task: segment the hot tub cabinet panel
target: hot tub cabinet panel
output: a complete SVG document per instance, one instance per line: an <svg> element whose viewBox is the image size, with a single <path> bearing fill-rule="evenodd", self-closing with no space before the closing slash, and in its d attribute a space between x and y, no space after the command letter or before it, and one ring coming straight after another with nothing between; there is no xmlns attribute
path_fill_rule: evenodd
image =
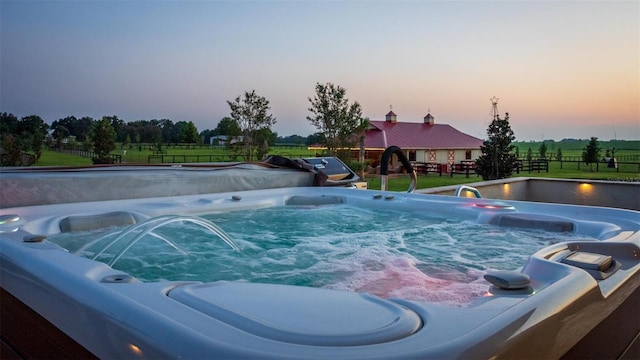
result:
<svg viewBox="0 0 640 360"><path fill-rule="evenodd" d="M578 353L576 346L627 301L633 301L640 286L640 220L638 211L416 194L403 194L335 188L285 188L266 190L11 208L2 210L1 215L16 215L0 226L0 286L53 324L99 358L148 358L327 359L557 358ZM426 212L499 226L539 226L576 233L576 239L548 246L531 255L521 273L528 276L530 283L510 289L508 273L504 286L487 283L486 294L466 306L453 307L427 302L394 298L384 299L370 294L295 286L222 281L207 283L188 281L143 282L105 264L75 255L37 235L60 232L60 225L75 227L73 216L97 216L96 223L105 222L98 215L122 210L129 214L106 217L139 221L166 214L196 215L223 209L245 209L274 206L322 206L345 203L372 209L389 208L411 212ZM614 264L599 273L563 262L567 255L576 252L611 256ZM579 234L598 240L580 241ZM633 324L620 329L639 331ZM627 344L621 349L612 351L621 356ZM85 217L80 222L84 228L89 220Z"/></svg>

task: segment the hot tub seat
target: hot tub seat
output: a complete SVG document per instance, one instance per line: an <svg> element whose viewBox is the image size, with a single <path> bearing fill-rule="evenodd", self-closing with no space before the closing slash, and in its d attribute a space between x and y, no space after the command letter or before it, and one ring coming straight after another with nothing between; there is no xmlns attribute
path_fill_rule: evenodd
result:
<svg viewBox="0 0 640 360"><path fill-rule="evenodd" d="M69 216L61 220L59 225L61 232L88 231L115 226L124 226L136 224L136 219L134 215L125 211L118 211L94 215L78 216Z"/></svg>
<svg viewBox="0 0 640 360"><path fill-rule="evenodd" d="M501 226L538 229L553 232L573 232L575 229L575 224L572 222L560 217L537 214L515 213L510 213L508 214L500 214L493 217L489 222L491 224Z"/></svg>

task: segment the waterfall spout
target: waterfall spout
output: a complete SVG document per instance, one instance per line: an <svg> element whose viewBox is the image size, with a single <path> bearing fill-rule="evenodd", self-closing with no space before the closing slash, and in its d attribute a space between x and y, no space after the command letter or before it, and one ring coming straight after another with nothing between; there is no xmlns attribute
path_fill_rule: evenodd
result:
<svg viewBox="0 0 640 360"><path fill-rule="evenodd" d="M178 246L175 242L161 235L154 233L154 230L172 223L181 222L189 222L200 226L208 230L221 239L234 250L239 251L239 247L222 229L212 222L202 218L194 216L180 216L170 215L153 218L130 227L119 234L105 246L91 257L94 261L101 256L110 248L116 244L126 241L126 243L111 259L107 264L112 266L133 246L141 239L148 235L153 236L163 241L184 255L188 254ZM81 253L89 247L99 241L105 239L105 236L82 247L75 253Z"/></svg>

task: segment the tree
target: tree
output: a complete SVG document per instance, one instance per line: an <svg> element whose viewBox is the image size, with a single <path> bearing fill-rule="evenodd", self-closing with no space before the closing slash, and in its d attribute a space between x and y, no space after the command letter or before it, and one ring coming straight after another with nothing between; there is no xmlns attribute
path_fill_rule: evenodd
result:
<svg viewBox="0 0 640 360"><path fill-rule="evenodd" d="M230 117L225 117L218 122L218 126L214 130L216 136L226 136L226 142L223 138L222 142L224 145L225 149L231 151L233 155L233 159L240 155L244 152L243 143L239 141L242 137L242 131L236 121ZM220 139L217 143L220 144Z"/></svg>
<svg viewBox="0 0 640 360"><path fill-rule="evenodd" d="M585 147L583 151L582 156L583 161L588 165L598 162L600 155L601 149L597 141L597 137L591 137L589 143Z"/></svg>
<svg viewBox="0 0 640 360"><path fill-rule="evenodd" d="M544 140L539 148L539 157L544 159L546 158L547 146Z"/></svg>
<svg viewBox="0 0 640 360"><path fill-rule="evenodd" d="M360 141L361 136L368 127L369 123L368 119L362 117L362 111L358 102L349 103L349 101L346 97L346 89L331 83L324 84L316 83L315 90L316 94L314 98L307 98L312 106L308 109L314 116L308 116L307 120L318 129L323 136L319 139L327 148L328 155L333 156L337 154L338 150L344 150L347 152L339 155L342 155L343 160L350 160L350 149Z"/></svg>
<svg viewBox="0 0 640 360"><path fill-rule="evenodd" d="M54 121L51 126L54 131L53 135L59 143L70 136L74 136L78 142L85 142L95 120L90 117L83 117L78 119L74 116L67 116L67 117Z"/></svg>
<svg viewBox="0 0 640 360"><path fill-rule="evenodd" d="M292 144L301 145L306 143L306 138L303 137L299 135L294 134L289 136L284 137L278 136L276 140L276 143L283 144Z"/></svg>
<svg viewBox="0 0 640 360"><path fill-rule="evenodd" d="M229 117L223 117L219 122L215 130L215 135L238 136L242 132L237 122L233 118Z"/></svg>
<svg viewBox="0 0 640 360"><path fill-rule="evenodd" d="M197 129L195 125L192 121L187 122L181 121L175 124L179 130L178 132L179 136L179 142L184 143L199 143L199 138Z"/></svg>
<svg viewBox="0 0 640 360"><path fill-rule="evenodd" d="M229 117L223 117L218 123L217 127L213 130L209 129L202 131L199 135L203 142L207 144L219 145L225 143L225 141L220 141L220 138L213 139L216 142L212 142L213 137L224 136L229 140L234 137L236 139L240 136L241 132L235 120Z"/></svg>
<svg viewBox="0 0 640 360"><path fill-rule="evenodd" d="M276 123L276 118L267 112L270 110L269 101L265 98L256 94L254 89L250 93L246 90L243 97L239 96L232 101L227 101L231 111L231 118L236 122L240 129L242 136L242 150L245 160L249 161L253 160L254 154L260 145L257 140L258 131L264 129L268 129Z"/></svg>
<svg viewBox="0 0 640 360"><path fill-rule="evenodd" d="M326 144L325 135L321 133L318 132L307 136L306 140L306 144L308 145L321 144Z"/></svg>
<svg viewBox="0 0 640 360"><path fill-rule="evenodd" d="M215 131L210 129L208 129L201 131L199 134L199 136L204 144L210 144L210 140L214 135L215 137Z"/></svg>
<svg viewBox="0 0 640 360"><path fill-rule="evenodd" d="M115 149L116 133L112 125L112 118L106 116L100 121L95 122L90 132L89 137L93 144L94 151L93 164L112 164L113 160L109 153Z"/></svg>
<svg viewBox="0 0 640 360"><path fill-rule="evenodd" d="M258 144L257 148L256 153L258 159L262 159L268 154L269 146L274 144L277 137L277 133L272 132L270 128L265 128L258 131L256 137L256 144Z"/></svg>
<svg viewBox="0 0 640 360"><path fill-rule="evenodd" d="M563 153L562 155L562 150L563 149L559 148L557 150L556 156L556 160L558 161L562 161Z"/></svg>
<svg viewBox="0 0 640 360"><path fill-rule="evenodd" d="M2 112L4 113L0 113L0 134L4 135L9 134L17 134L19 119L14 115L10 113Z"/></svg>
<svg viewBox="0 0 640 360"><path fill-rule="evenodd" d="M67 140L69 136L73 135L72 130L77 120L74 116L68 116L58 120L53 121L51 125L51 129L53 129L53 136L56 140L58 147L61 147L62 143Z"/></svg>
<svg viewBox="0 0 640 360"><path fill-rule="evenodd" d="M20 158L23 152L34 152L36 159L40 157L42 147L49 128L42 118L36 115L32 115L24 117L19 120L13 114L5 113L0 113L0 144L3 148L8 149L15 154L15 151L20 152Z"/></svg>
<svg viewBox="0 0 640 360"><path fill-rule="evenodd" d="M54 137L56 141L56 145L58 148L62 148L63 141L69 137L70 135L70 131L65 126L58 124L56 124L55 129L53 133L53 137Z"/></svg>
<svg viewBox="0 0 640 360"><path fill-rule="evenodd" d="M0 166L22 166L22 151L19 143L17 139L13 134L6 133L2 135L1 143L3 152L0 156Z"/></svg>
<svg viewBox="0 0 640 360"><path fill-rule="evenodd" d="M34 115L30 115L32 116L23 117L20 123L23 136L28 139L28 149L33 151L38 158L40 154L42 146L44 142L44 139L48 132L49 127L40 116Z"/></svg>
<svg viewBox="0 0 640 360"><path fill-rule="evenodd" d="M504 119L500 119L497 114L487 130L487 138L481 147L482 154L476 161L476 172L485 180L490 180L506 178L512 175L517 159L514 153L515 146L511 144L515 137L509 123L509 115L507 112Z"/></svg>
<svg viewBox="0 0 640 360"><path fill-rule="evenodd" d="M77 120L76 125L74 128L74 133L71 135L75 135L77 140L81 142L87 141L88 135L90 131L95 120L90 117L85 116Z"/></svg>
<svg viewBox="0 0 640 360"><path fill-rule="evenodd" d="M158 121L158 126L162 128L162 133L160 138L156 139L152 142L156 142L160 143L162 142L171 143L176 143L179 141L179 137L177 129L174 125L173 121L169 119L162 119Z"/></svg>

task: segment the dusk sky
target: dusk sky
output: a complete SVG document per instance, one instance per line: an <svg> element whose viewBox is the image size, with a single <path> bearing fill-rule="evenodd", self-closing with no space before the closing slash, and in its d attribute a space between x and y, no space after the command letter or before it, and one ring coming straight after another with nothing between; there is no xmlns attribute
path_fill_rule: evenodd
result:
<svg viewBox="0 0 640 360"><path fill-rule="evenodd" d="M317 131L308 121L309 97L313 97L315 84L331 82L346 88L348 98L361 104L364 117L381 121L392 106L400 122L420 122L429 111L438 123L447 123L473 136L484 138L491 118L491 98L496 95L501 116L508 112L517 140L585 138L640 140L640 1L259 1L0 1L0 110L18 116L39 115L48 123L68 116L101 118L105 115L116 115L125 121L163 119L194 122L200 131L215 128L221 118L231 113L226 102L251 89L268 99L277 122L272 129L282 137L295 134L306 136Z"/></svg>

